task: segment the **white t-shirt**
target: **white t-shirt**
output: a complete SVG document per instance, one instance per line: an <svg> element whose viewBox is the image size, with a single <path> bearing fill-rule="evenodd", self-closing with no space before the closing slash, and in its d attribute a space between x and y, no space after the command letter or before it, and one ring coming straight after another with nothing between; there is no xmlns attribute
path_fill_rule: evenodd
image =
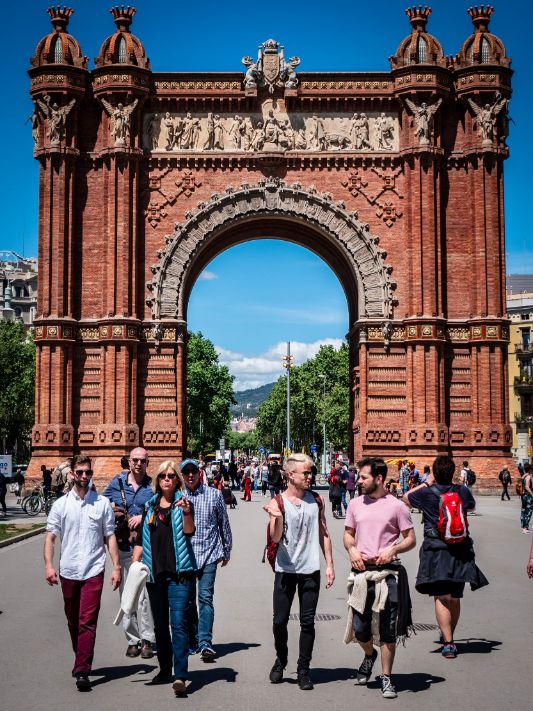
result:
<svg viewBox="0 0 533 711"><path fill-rule="evenodd" d="M300 504L291 503L287 498L283 497L285 513L286 532L285 539L280 539L275 566L275 572L310 574L320 570L319 516L319 507L312 493L306 492Z"/></svg>

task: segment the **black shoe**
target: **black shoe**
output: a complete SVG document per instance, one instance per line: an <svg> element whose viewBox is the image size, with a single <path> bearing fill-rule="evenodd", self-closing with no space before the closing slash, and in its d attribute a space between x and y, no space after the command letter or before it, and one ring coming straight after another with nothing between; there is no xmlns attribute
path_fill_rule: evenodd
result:
<svg viewBox="0 0 533 711"><path fill-rule="evenodd" d="M75 675L76 681L76 685L79 691L90 691L92 688L91 683L86 673L79 673Z"/></svg>
<svg viewBox="0 0 533 711"><path fill-rule="evenodd" d="M130 658L134 658L138 657L141 653L140 645L136 644L132 644L127 647L126 654L126 656Z"/></svg>
<svg viewBox="0 0 533 711"><path fill-rule="evenodd" d="M173 682L174 678L172 673L164 673L160 671L149 681L147 685L156 685L169 684Z"/></svg>
<svg viewBox="0 0 533 711"><path fill-rule="evenodd" d="M309 670L302 670L298 671L297 682L301 690L313 690L314 686L309 676Z"/></svg>
<svg viewBox="0 0 533 711"><path fill-rule="evenodd" d="M147 640L143 640L140 655L142 659L150 659L154 657L154 652L152 647L152 643Z"/></svg>
<svg viewBox="0 0 533 711"><path fill-rule="evenodd" d="M358 670L355 683L358 685L366 685L368 682L371 676L374 664L377 658L377 650L373 648L372 656L370 657L365 656Z"/></svg>
<svg viewBox="0 0 533 711"><path fill-rule="evenodd" d="M271 683L276 684L283 682L283 672L285 667L277 657L270 672L269 677Z"/></svg>
<svg viewBox="0 0 533 711"><path fill-rule="evenodd" d="M216 654L215 650L211 647L207 645L201 647L200 654L202 661L206 663L210 663L214 661Z"/></svg>

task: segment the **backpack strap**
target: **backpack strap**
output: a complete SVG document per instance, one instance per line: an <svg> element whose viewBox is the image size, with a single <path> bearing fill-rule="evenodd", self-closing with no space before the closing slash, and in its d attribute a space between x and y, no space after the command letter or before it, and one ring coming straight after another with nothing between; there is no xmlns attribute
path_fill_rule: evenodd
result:
<svg viewBox="0 0 533 711"><path fill-rule="evenodd" d="M282 514L283 522L283 527L281 540L285 541L287 544L287 539L286 535L287 531L287 527L285 515L285 510L283 498L281 494L277 494L274 498L278 505L279 509Z"/></svg>
<svg viewBox="0 0 533 711"><path fill-rule="evenodd" d="M123 506L127 515L128 511L127 502L125 492L124 483L121 475L119 475L118 478L118 482L120 490Z"/></svg>
<svg viewBox="0 0 533 711"><path fill-rule="evenodd" d="M313 496L319 508L319 512L321 512L323 508L323 501L321 496L316 492L311 490L310 492Z"/></svg>

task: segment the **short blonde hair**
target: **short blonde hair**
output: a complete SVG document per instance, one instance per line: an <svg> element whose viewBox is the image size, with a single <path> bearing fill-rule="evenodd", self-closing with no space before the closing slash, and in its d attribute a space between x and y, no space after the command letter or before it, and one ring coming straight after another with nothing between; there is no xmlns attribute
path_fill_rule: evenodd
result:
<svg viewBox="0 0 533 711"><path fill-rule="evenodd" d="M184 488L184 480L179 470L179 466L177 462L173 460L166 460L161 463L156 472L153 482L153 489L155 494L161 494L162 492L159 482L159 475L166 473L169 469L177 475L177 488L182 492Z"/></svg>
<svg viewBox="0 0 533 711"><path fill-rule="evenodd" d="M292 472L294 468L291 464L302 463L307 464L310 466L314 465L314 461L309 455L302 453L294 453L284 460L283 469L286 473Z"/></svg>

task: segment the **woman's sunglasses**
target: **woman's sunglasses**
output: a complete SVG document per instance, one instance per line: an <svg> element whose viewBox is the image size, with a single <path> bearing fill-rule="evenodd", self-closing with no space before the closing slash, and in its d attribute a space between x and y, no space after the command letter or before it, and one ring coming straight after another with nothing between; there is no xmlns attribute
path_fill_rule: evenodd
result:
<svg viewBox="0 0 533 711"><path fill-rule="evenodd" d="M158 479L166 479L173 480L177 478L177 475L174 473L163 473L165 474L160 474L158 477Z"/></svg>

